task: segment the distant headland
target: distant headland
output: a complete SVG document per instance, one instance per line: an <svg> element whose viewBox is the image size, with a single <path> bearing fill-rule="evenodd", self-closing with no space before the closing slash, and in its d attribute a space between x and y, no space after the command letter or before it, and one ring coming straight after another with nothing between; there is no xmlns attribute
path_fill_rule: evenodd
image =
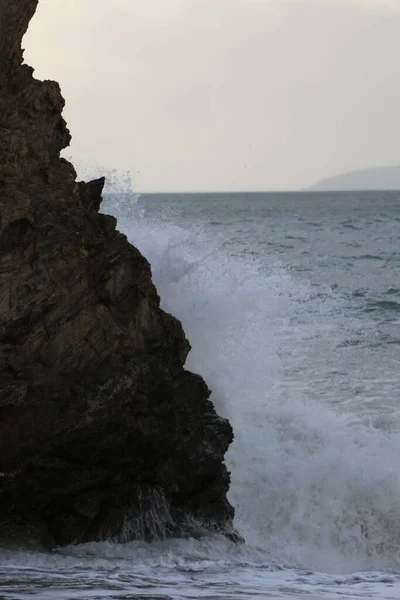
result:
<svg viewBox="0 0 400 600"><path fill-rule="evenodd" d="M357 170L334 176L321 180L307 189L314 191L339 191L384 190L400 190L400 165L395 166L380 167Z"/></svg>

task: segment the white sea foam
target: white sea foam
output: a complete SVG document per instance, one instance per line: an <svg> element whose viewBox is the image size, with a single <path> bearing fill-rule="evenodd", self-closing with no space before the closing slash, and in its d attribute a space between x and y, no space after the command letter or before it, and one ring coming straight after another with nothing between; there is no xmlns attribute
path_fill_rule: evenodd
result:
<svg viewBox="0 0 400 600"><path fill-rule="evenodd" d="M235 431L235 441L226 458L233 476L229 497L236 510L236 524L251 545L264 548L272 559L299 567L338 572L399 567L400 533L400 437L397 428L373 426L372 422L347 413L312 396L312 386L306 377L314 371L311 363L303 373L301 367L323 351L324 346L340 340L348 331L340 332L340 314L345 308L340 297L327 293L323 299L315 296L309 284L294 277L272 259L267 269L256 260L233 255L224 248L225 238L214 237L197 226L179 226L160 210L156 216L146 217L140 202L123 211L129 218L120 218L119 226L150 260L163 307L180 318L193 348L186 366L205 377L213 391L213 399L219 411L230 419ZM338 366L327 364L324 371L313 375L323 377ZM108 209L116 212L115 197Z"/></svg>
<svg viewBox="0 0 400 600"><path fill-rule="evenodd" d="M239 205L248 238L247 246L233 225L233 211L224 205L215 219L222 227L204 225L209 210L194 202L186 216L176 211L176 203L153 203L152 208L129 192L129 178L112 173L114 195L107 197L104 208L119 217L119 226L150 260L163 307L180 318L193 347L186 365L206 378L218 411L231 419L236 437L225 459L233 475L229 497L236 510L236 524L248 543L236 545L222 536L151 543L137 542L125 544L101 543L63 549L50 553L35 549L1 549L0 554L0 596L12 600L45 599L153 597L164 598L276 598L288 600L305 595L311 600L350 598L399 599L400 591L400 545L400 414L397 408L398 396L397 356L390 350L382 352L381 338L392 333L391 342L397 341L394 320L386 328L338 292L303 279L319 258L313 243L326 253L323 226L307 240L307 223L301 224L306 211L314 215L316 205L303 205L290 222L291 199L282 220L284 230L276 224L275 248L283 248L287 228L304 250L297 271L283 268L276 251L268 253L269 245L255 210ZM336 280L344 290L349 284L348 273L355 278L355 298L364 297L365 273L341 258L343 226L336 223L328 232L330 248L336 248L332 265L324 254L325 281ZM379 252L382 239L389 239L385 227L378 237L359 239L360 252ZM392 269L385 269L385 289L393 288L395 280ZM340 208L335 206L329 220L324 213L319 222L330 222ZM343 210L347 216L347 198Z"/></svg>

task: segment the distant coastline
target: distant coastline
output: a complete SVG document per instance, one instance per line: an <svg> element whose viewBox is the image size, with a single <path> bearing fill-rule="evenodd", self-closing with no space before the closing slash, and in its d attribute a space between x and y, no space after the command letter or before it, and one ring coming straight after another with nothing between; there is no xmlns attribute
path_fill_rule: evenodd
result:
<svg viewBox="0 0 400 600"><path fill-rule="evenodd" d="M396 166L380 167L357 170L334 176L321 180L307 189L314 191L355 191L378 190L400 190L400 165Z"/></svg>

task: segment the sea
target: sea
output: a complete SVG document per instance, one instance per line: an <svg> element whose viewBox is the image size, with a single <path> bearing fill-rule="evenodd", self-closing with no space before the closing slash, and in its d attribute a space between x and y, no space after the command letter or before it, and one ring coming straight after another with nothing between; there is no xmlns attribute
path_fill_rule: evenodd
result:
<svg viewBox="0 0 400 600"><path fill-rule="evenodd" d="M236 509L235 526L246 541L238 545L221 536L118 544L111 541L49 550L36 547L3 547L0 551L0 598L10 600L196 599L209 600L291 599L324 600L400 599L400 192L163 194L137 195L127 190L106 193L103 210L118 217L118 226L149 260L163 308L180 318L192 346L186 368L201 374L208 382L217 411L231 420L236 437L225 458L232 477L229 499Z"/></svg>

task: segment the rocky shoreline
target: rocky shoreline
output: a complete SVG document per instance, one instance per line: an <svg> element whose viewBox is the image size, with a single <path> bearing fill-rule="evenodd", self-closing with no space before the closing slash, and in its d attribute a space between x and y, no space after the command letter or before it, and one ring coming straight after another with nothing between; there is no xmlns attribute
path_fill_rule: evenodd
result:
<svg viewBox="0 0 400 600"><path fill-rule="evenodd" d="M57 82L35 80L32 69L23 63L21 40L37 7L37 0L0 0L0 473L0 537L10 539L33 538L49 546L112 538L121 540L189 535L200 530L232 532L233 509L225 497L230 483L223 457L233 437L230 423L216 414L203 378L183 369L190 347L178 320L161 310L148 261L117 231L115 218L99 213L104 180L77 183L74 167L59 155L71 140L62 113L64 102Z"/></svg>

